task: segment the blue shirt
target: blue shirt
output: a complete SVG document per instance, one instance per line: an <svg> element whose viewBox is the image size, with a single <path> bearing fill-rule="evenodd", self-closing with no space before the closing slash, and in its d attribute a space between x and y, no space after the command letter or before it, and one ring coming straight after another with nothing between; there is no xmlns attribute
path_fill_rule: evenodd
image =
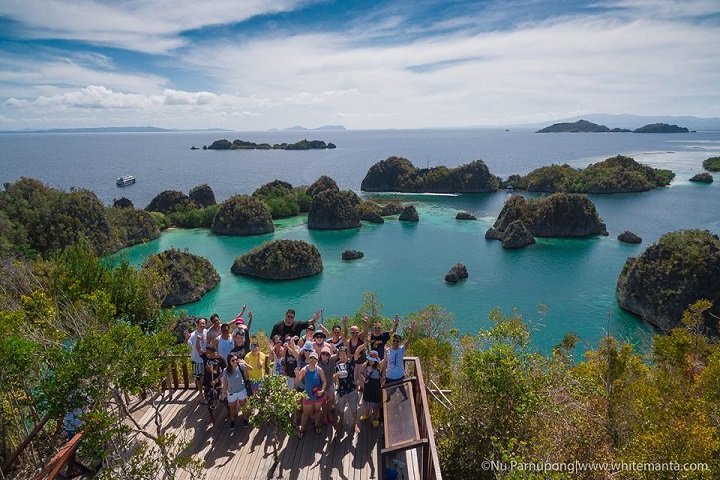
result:
<svg viewBox="0 0 720 480"><path fill-rule="evenodd" d="M403 377L405 372L404 367L404 356L406 348L404 344L396 350L392 348L389 349L387 355L387 365L386 378L393 379L399 379Z"/></svg>

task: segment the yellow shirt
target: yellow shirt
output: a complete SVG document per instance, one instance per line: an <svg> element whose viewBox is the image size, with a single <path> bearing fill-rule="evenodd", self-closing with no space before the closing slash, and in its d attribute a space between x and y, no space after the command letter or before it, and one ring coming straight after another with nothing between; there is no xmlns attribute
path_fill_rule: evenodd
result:
<svg viewBox="0 0 720 480"><path fill-rule="evenodd" d="M252 381L258 381L262 379L265 373L265 369L266 355L260 351L257 356L250 352L245 357L245 362L252 367L248 372L248 379Z"/></svg>

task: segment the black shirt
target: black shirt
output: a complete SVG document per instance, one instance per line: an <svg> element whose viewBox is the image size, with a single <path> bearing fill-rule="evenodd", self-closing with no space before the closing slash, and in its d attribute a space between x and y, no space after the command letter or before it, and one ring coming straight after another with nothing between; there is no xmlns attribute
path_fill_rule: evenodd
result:
<svg viewBox="0 0 720 480"><path fill-rule="evenodd" d="M227 365L225 360L219 356L211 359L205 354L200 355L203 359L205 368L204 383L204 387L209 388L219 388L221 384L221 374Z"/></svg>
<svg viewBox="0 0 720 480"><path fill-rule="evenodd" d="M283 341L287 335L296 336L301 336L301 332L306 329L310 322L293 321L292 325L288 326L283 320L277 323L273 326L270 338L274 338L278 334Z"/></svg>
<svg viewBox="0 0 720 480"><path fill-rule="evenodd" d="M371 350L375 350L381 360L384 358L385 348L386 343L390 340L390 332L383 332L379 335L370 334L370 342Z"/></svg>

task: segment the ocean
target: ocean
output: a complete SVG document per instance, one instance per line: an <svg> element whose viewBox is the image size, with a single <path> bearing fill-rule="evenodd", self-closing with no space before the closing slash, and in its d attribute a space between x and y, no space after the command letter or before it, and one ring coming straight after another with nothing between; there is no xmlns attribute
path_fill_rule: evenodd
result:
<svg viewBox="0 0 720 480"><path fill-rule="evenodd" d="M508 195L504 192L450 196L367 194L363 197L398 197L419 207L420 223L411 226L394 220L349 231L309 232L303 217L277 221L275 233L256 237L217 237L204 230L170 230L154 241L124 250L116 254L139 266L147 256L173 246L209 257L222 277L220 284L198 302L180 307L192 314L209 316L213 311L230 320L244 303L255 312L255 327L269 329L289 307L297 310L299 318L309 318L315 309L322 308L326 322L359 309L364 292L375 291L386 315L405 315L436 303L454 315L456 328L470 335L489 326L488 313L496 306L508 314L515 308L532 325L534 346L547 353L568 331L579 335L585 346L595 346L606 333L643 345L650 339L654 331L637 318L619 309L615 295L615 284L626 258L638 255L664 233L683 228L701 228L720 234L720 186L689 183L688 178L702 171L702 160L720 154L720 131L679 134L535 134L528 130L467 129L451 130L326 131L69 134L0 134L0 180L11 183L22 176L37 178L57 188L88 188L107 204L124 195L142 209L160 190L173 189L188 192L194 185L209 183L219 201L237 193L250 193L262 184L278 178L296 185L310 184L322 174L332 176L342 188L359 191L361 181L371 164L393 155L406 157L419 167L442 165L455 166L482 158L493 173L504 177L554 163L567 163L579 167L622 153L652 166L671 169L678 175L670 187L634 194L591 196L611 235L581 239L537 239L537 244L518 251L504 251L498 241L485 241L484 233L494 221ZM235 256L274 238L302 239L316 244L323 258L324 271L316 277L287 282L273 282L233 276L229 271ZM191 146L201 147L221 138L273 143L318 139L336 143L338 149L302 151L214 151L190 150ZM469 280L448 286L442 277L458 261L468 266ZM627 245L615 239L623 230L631 230L644 238L641 245ZM365 258L352 262L341 261L340 253L348 248L364 251ZM477 222L457 222L454 217L458 211L471 211L480 218ZM124 188L115 187L116 177L134 174L137 184Z"/></svg>

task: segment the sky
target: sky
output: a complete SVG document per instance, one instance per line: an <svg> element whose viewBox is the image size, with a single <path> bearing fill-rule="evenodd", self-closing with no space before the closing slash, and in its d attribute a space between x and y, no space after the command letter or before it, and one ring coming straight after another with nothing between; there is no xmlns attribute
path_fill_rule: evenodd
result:
<svg viewBox="0 0 720 480"><path fill-rule="evenodd" d="M591 113L720 117L720 0L499 0L477 1L445 0L201 0L1 0L0 5L0 130L147 125L179 129L223 128L243 131L302 126L342 125L353 129L466 127L534 124Z"/></svg>

